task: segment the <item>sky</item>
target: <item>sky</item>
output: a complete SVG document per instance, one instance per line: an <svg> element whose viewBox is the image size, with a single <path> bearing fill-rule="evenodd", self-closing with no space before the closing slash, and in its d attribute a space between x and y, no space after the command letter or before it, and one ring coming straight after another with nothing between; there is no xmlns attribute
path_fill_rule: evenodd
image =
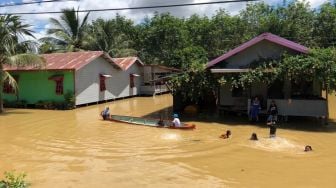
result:
<svg viewBox="0 0 336 188"><path fill-rule="evenodd" d="M46 3L8 7L0 7L0 13L29 12L54 11L59 11L62 9L67 8L92 9L115 8L161 5L185 3L193 3L217 1L219 0L76 0L78 1L60 2ZM99 12L94 12L90 13L89 20L93 20L98 18L102 18L106 19L115 17L116 13L118 13L132 20L136 23L140 23L146 17L151 17L155 11L160 12L170 12L172 15L180 17L189 17L190 15L195 14L210 16L215 14L217 9L223 8L233 15L238 14L241 10L245 8L246 4L245 2L241 3L236 3L220 4L206 5L183 7L177 7L156 9L134 10ZM51 27L47 20L51 17L57 18L59 14L44 14L42 15L23 15L22 18L33 27L32 29L36 32L35 36L38 38L45 36L45 30ZM38 1L44 1L42 0L0 0L0 5L15 3ZM317 7L327 0L307 0L313 8L319 8ZM284 0L261 0L272 5L282 4Z"/></svg>

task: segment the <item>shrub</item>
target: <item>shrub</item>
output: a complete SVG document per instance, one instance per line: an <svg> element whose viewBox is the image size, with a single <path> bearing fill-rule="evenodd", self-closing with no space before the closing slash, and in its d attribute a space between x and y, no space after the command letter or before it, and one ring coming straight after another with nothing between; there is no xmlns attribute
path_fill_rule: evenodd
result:
<svg viewBox="0 0 336 188"><path fill-rule="evenodd" d="M75 108L75 97L73 93L74 92L68 91L67 91L64 96L65 102L65 109L71 109Z"/></svg>
<svg viewBox="0 0 336 188"><path fill-rule="evenodd" d="M5 179L0 181L0 188L26 188L30 185L25 181L26 174L24 173L20 173L16 174L13 172L5 172L4 175L5 175Z"/></svg>

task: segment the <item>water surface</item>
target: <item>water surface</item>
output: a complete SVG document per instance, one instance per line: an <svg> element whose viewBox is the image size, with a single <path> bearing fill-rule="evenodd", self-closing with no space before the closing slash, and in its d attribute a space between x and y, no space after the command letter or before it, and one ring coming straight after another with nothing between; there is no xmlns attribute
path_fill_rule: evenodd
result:
<svg viewBox="0 0 336 188"><path fill-rule="evenodd" d="M298 129L282 128L278 130L276 139L268 139L268 127L260 125L248 125L241 117L239 121L223 117L224 123L192 121L197 125L197 129L193 131L186 131L146 127L102 121L98 115L105 106L109 106L113 114L156 117L161 113L154 113L161 110L162 115L169 116L173 98L169 95L160 96L132 98L99 105L85 107L70 111L11 109L5 114L0 116L0 172L13 169L26 172L33 187L131 187L266 187L336 187L336 131L333 124L326 127L305 130L304 123ZM233 134L232 138L225 140L217 138L220 134L224 133L229 128ZM261 140L254 142L248 140L252 132L256 132ZM302 152L305 144L311 145L315 151L308 153ZM317 121L309 122L310 126L320 127Z"/></svg>

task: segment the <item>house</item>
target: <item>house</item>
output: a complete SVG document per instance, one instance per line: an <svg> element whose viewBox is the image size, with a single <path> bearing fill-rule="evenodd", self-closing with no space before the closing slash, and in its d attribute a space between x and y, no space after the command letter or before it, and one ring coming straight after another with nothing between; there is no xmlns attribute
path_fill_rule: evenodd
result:
<svg viewBox="0 0 336 188"><path fill-rule="evenodd" d="M270 85L263 83L254 83L248 89L234 88L227 84L220 87L218 93L219 105L221 110L236 111L249 113L250 99L257 96L261 100L262 112L266 113L267 107L273 99L276 103L279 109L279 114L285 116L306 116L323 117L327 116L327 105L326 100L322 98L322 90L321 85L316 82L295 83L285 79L285 81L277 81ZM253 68L253 64L267 60L278 60L284 53L291 54L306 54L310 51L308 48L294 42L270 33L264 33L211 61L207 64L207 68L214 74L237 74L248 71Z"/></svg>
<svg viewBox="0 0 336 188"><path fill-rule="evenodd" d="M3 89L5 101L25 101L28 105L33 105L43 101L64 102L66 94L71 93L75 98L75 106L99 102L114 99L140 95L140 87L143 82L143 78L139 75L143 75L143 64L137 57L121 58L113 58L101 51L86 51L84 52L73 52L46 54L42 55L46 62L46 65L42 67L5 67L5 69L11 73L18 83L19 90L16 95L13 89L7 83Z"/></svg>
<svg viewBox="0 0 336 188"><path fill-rule="evenodd" d="M158 94L165 93L170 91L166 84L165 83L166 79L164 78L167 78L172 75L181 72L181 70L179 69L164 66L160 65L144 65L144 69L143 78L144 83L141 87L141 93L145 95L153 95Z"/></svg>

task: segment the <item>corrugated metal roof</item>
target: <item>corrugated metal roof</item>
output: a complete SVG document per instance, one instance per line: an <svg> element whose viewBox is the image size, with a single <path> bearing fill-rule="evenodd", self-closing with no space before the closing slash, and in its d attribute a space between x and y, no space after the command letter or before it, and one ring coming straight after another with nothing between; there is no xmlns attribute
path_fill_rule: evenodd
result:
<svg viewBox="0 0 336 188"><path fill-rule="evenodd" d="M144 65L138 57L127 57L123 58L112 58L115 63L120 67L121 67L122 70L126 70L131 67L134 63L138 62L139 64L143 66Z"/></svg>
<svg viewBox="0 0 336 188"><path fill-rule="evenodd" d="M304 46L294 42L278 36L270 33L264 33L243 44L219 57L211 61L207 64L207 68L211 67L218 63L223 61L234 55L262 41L263 40L267 40L269 41L296 51L303 53L308 53L309 49L308 48Z"/></svg>
<svg viewBox="0 0 336 188"><path fill-rule="evenodd" d="M99 57L102 57L107 61L117 68L121 68L115 63L114 63L112 58L107 54L106 54L102 51L84 51L82 52L72 52L60 53L44 54L41 56L45 59L46 63L45 67L40 68L32 67L11 67L7 66L6 65L5 70L78 70L86 65L95 59Z"/></svg>

